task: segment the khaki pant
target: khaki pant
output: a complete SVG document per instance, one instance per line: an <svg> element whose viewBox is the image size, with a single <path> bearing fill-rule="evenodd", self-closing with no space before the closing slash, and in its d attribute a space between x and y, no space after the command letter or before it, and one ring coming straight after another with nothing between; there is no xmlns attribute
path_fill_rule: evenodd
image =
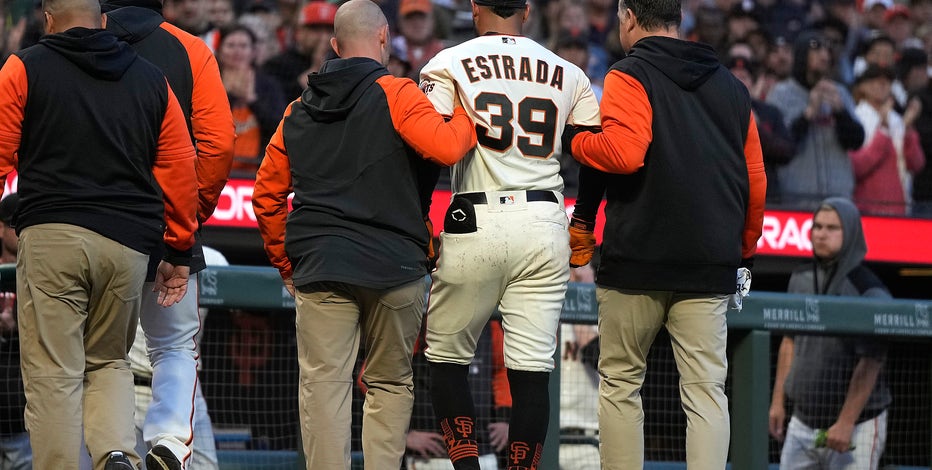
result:
<svg viewBox="0 0 932 470"><path fill-rule="evenodd" d="M601 352L599 367L601 373L599 418L602 447L602 468L606 470L643 469L644 459L643 411L640 392L646 372L646 357L660 327L665 326L669 333L680 378L680 395L687 418L686 459L689 470L723 470L726 464L730 437L728 405L724 390L727 371L726 347L727 333L726 318L727 296L697 295L652 291L626 291L599 287L597 291Z"/></svg>
<svg viewBox="0 0 932 470"><path fill-rule="evenodd" d="M17 274L18 317L21 345L21 362L27 403L25 417L33 448L35 469L77 470L82 436L82 413L86 442L96 469L103 469L108 454L115 450L124 451L136 465L140 458L135 454L133 379L126 356L134 338L142 286L145 279L148 256L84 228L66 224L44 224L24 228L19 243Z"/></svg>
<svg viewBox="0 0 932 470"><path fill-rule="evenodd" d="M423 279L391 289L377 290L333 282L314 283L300 288L296 295L298 352L300 375L299 403L303 444L308 469L350 470L353 371L361 338L365 345L366 364L362 379L367 388L363 409L362 442L366 470L380 470L400 468L405 448L405 436L408 428L414 402L412 362L413 346L420 329L427 287Z"/></svg>

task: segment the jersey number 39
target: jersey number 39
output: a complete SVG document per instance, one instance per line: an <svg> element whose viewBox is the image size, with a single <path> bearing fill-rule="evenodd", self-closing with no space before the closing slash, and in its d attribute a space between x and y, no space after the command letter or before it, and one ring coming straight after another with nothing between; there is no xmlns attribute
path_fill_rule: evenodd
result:
<svg viewBox="0 0 932 470"><path fill-rule="evenodd" d="M550 99L527 97L518 103L517 121L524 133L540 136L540 143L533 143L529 135L518 135L517 146L524 157L548 158L553 154L556 135L556 126L558 111L554 102ZM475 97L474 108L477 112L490 112L489 121L491 125L499 130L497 138L490 136L490 129L477 123L476 128L479 144L486 148L500 152L506 152L514 143L515 132L514 123L514 105L505 94L484 92ZM498 114L491 114L496 107Z"/></svg>

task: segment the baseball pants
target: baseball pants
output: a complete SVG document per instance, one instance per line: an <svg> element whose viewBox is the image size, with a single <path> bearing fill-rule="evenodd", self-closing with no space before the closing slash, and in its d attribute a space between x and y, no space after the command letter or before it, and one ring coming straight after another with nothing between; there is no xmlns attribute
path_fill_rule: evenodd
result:
<svg viewBox="0 0 932 470"><path fill-rule="evenodd" d="M187 293L181 301L169 307L162 307L157 302L157 292L153 292L154 282L144 283L140 321L145 337L149 360L152 367L152 400L146 413L143 428L143 439L152 446L159 444L168 447L182 463L190 458L193 433L194 404L197 386L197 363L198 355L195 338L201 326L198 305L198 287L197 274L193 274L188 278Z"/></svg>
<svg viewBox="0 0 932 470"><path fill-rule="evenodd" d="M201 389L199 381L195 390L194 422L192 448L192 454L186 465L186 470L215 470L219 468L212 425ZM150 447L143 438L143 426L149 405L152 399L152 387L144 385L136 385L135 389L136 405L136 448L138 455L145 455ZM147 470L143 461L142 470Z"/></svg>
<svg viewBox="0 0 932 470"><path fill-rule="evenodd" d="M25 416L33 449L34 467L40 469L77 470L82 437L82 415L88 448L96 469L102 470L109 452L121 449L137 466L141 460L134 450L132 374L126 357L134 337L148 256L84 228L68 224L43 224L28 227L22 231L18 250L17 279L18 317L21 345L21 361L27 402Z"/></svg>
<svg viewBox="0 0 932 470"><path fill-rule="evenodd" d="M300 372L299 403L303 444L308 469L350 470L353 372L361 339L364 343L366 368L361 379L367 388L363 409L362 428L362 445L366 470L379 470L400 468L405 450L405 439L414 403L412 360L413 349L422 321L426 288L423 278L394 288L377 290L336 282L321 282L299 287L296 293L296 320L298 360Z"/></svg>
<svg viewBox="0 0 932 470"><path fill-rule="evenodd" d="M525 191L478 193L485 202L470 204L474 211L475 230L464 233L453 233L448 222L440 235L441 249L431 288L427 326L427 359L432 362L444 362L465 365L472 361L480 334L497 307L503 317L505 365L508 369L537 372L550 372L554 366L553 356L557 345L557 331L569 277L569 261L570 254L567 218L560 193L551 193L553 200L527 201ZM462 196L456 195L450 209L456 210L455 205Z"/></svg>
<svg viewBox="0 0 932 470"><path fill-rule="evenodd" d="M885 445L887 433L887 412L885 411L872 419L861 422L855 426L851 441L855 449L842 453L826 448L814 448L816 429L810 427L794 416L788 425L785 442L781 451L780 470L877 470Z"/></svg>
<svg viewBox="0 0 932 470"><path fill-rule="evenodd" d="M722 470L726 464L730 438L730 424L727 398L724 389L727 372L726 346L727 338L726 314L727 296L695 295L656 291L631 291L598 287L597 291L601 353L598 365L601 373L599 419L601 442L615 444L602 446L602 468L609 470L624 470L642 468L644 464L644 415L640 393L646 372L646 360L651 346L661 327L665 326L670 335L675 359L680 377L680 394L687 421L686 452L687 467L691 470Z"/></svg>

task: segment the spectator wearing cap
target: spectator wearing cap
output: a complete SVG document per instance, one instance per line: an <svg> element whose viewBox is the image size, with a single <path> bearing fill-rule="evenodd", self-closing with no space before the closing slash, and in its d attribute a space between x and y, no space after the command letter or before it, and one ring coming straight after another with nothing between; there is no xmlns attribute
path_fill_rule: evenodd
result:
<svg viewBox="0 0 932 470"><path fill-rule="evenodd" d="M415 81L419 80L420 69L441 50L447 46L435 35L434 7L430 0L401 0L399 7L399 16L398 27L400 35L392 39L392 47L398 51L399 55L411 65L411 72L409 76Z"/></svg>
<svg viewBox="0 0 932 470"><path fill-rule="evenodd" d="M763 65L759 79L760 84L753 92L757 99L766 100L769 93L776 83L788 79L791 75L793 64L793 51L792 44L783 36L777 36L768 42L768 47L762 61Z"/></svg>
<svg viewBox="0 0 932 470"><path fill-rule="evenodd" d="M879 30L883 28L885 14L888 10L893 8L895 5L893 0L864 0L862 4L862 17L865 27L869 30Z"/></svg>
<svg viewBox="0 0 932 470"><path fill-rule="evenodd" d="M925 166L925 159L914 124L921 110L921 105L918 101L912 101L902 116L894 110L895 101L891 92L891 86L895 77L893 68L871 65L856 79L854 87L855 98L858 102L855 112L865 130L865 143L860 149L849 152L856 179L854 201L863 214L902 216L908 214L911 198L912 177Z"/></svg>
<svg viewBox="0 0 932 470"><path fill-rule="evenodd" d="M307 85L307 75L318 71L323 62L335 56L329 41L333 34L334 19L337 9L336 5L323 1L313 1L304 6L297 18L293 45L278 55L269 59L263 66L264 71L279 81L287 99L294 99L300 96Z"/></svg>
<svg viewBox="0 0 932 470"><path fill-rule="evenodd" d="M893 40L897 47L897 50L900 50L912 41L915 41L914 34L914 25L911 19L911 13L909 7L902 5L895 5L894 7L887 10L884 15L883 32Z"/></svg>

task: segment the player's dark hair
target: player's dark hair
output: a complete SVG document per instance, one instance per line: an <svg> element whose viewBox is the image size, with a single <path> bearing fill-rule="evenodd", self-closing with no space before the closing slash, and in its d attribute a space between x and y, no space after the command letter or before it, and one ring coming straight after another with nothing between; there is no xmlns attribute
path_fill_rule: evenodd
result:
<svg viewBox="0 0 932 470"><path fill-rule="evenodd" d="M622 0L619 3L620 12L629 7L635 15L639 26L648 31L671 28L679 28L682 17L682 6L680 0Z"/></svg>
<svg viewBox="0 0 932 470"><path fill-rule="evenodd" d="M520 8L500 6L489 6L490 10L498 16L506 19L511 17L518 13L522 9Z"/></svg>

